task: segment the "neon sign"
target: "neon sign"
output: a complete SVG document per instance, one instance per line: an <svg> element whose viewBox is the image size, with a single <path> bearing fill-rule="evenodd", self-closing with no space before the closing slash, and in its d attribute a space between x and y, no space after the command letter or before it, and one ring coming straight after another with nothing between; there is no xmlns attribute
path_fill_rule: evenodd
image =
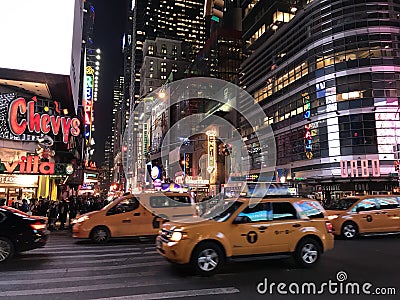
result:
<svg viewBox="0 0 400 300"><path fill-rule="evenodd" d="M15 173L17 170L19 174L41 174L45 175L54 174L55 166L55 162L40 162L38 156L21 156L20 161L4 162L0 160L0 168L5 172L11 174Z"/></svg>
<svg viewBox="0 0 400 300"><path fill-rule="evenodd" d="M216 165L216 138L215 133L210 131L211 132L207 132L208 138L208 166L207 171L210 173L214 172Z"/></svg>
<svg viewBox="0 0 400 300"><path fill-rule="evenodd" d="M312 146L311 124L307 124L303 127L305 128L304 139L305 154L308 159L313 159ZM304 111L303 118L305 119L309 119L311 115L311 109L310 98L308 94L309 93L303 93L302 96L303 99L305 112Z"/></svg>
<svg viewBox="0 0 400 300"><path fill-rule="evenodd" d="M359 175L358 166L358 161L356 160L349 160L350 168L348 166L348 161L346 160L341 160L340 163L341 173L341 177L346 178L350 176L351 177L370 177L370 173L373 177L380 177L380 163L378 159L376 159L370 160L371 164L371 172L370 171L368 163L368 160L365 159L360 161L361 176ZM349 172L349 168L350 170L350 175Z"/></svg>
<svg viewBox="0 0 400 300"><path fill-rule="evenodd" d="M86 136L88 142L90 141L91 131L92 118L93 104L93 92L94 74L94 70L92 67L88 66L86 68L85 84L84 107L84 114L85 134L85 138Z"/></svg>
<svg viewBox="0 0 400 300"><path fill-rule="evenodd" d="M8 112L8 122L11 133L17 136L24 134L27 131L34 133L41 134L39 133L47 134L51 131L55 136L62 132L64 143L68 143L69 135L76 136L80 135L80 123L79 119L56 115L40 114L35 112L35 106L36 102L35 100L27 102L24 98L18 98L12 101L11 101Z"/></svg>

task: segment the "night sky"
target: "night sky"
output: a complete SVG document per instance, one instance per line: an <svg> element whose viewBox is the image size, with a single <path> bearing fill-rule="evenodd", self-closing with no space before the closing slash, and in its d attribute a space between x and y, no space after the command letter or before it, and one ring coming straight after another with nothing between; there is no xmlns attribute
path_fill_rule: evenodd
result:
<svg viewBox="0 0 400 300"><path fill-rule="evenodd" d="M94 159L100 167L104 159L104 146L107 136L111 134L112 120L113 84L123 72L122 40L124 32L126 20L126 0L92 0L95 8L94 44L96 48L100 48L102 52L101 58L98 101L94 105L94 110L95 118L94 122L95 128L95 148Z"/></svg>

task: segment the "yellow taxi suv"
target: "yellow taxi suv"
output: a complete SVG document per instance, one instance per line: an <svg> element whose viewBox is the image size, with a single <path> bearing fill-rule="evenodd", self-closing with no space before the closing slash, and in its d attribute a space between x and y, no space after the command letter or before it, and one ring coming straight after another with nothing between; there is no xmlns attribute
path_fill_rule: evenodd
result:
<svg viewBox="0 0 400 300"><path fill-rule="evenodd" d="M333 226L333 233L346 239L354 239L357 235L366 234L383 233L400 232L400 196L381 196L369 195L371 196L347 197L340 199L332 204L327 209L328 216Z"/></svg>
<svg viewBox="0 0 400 300"><path fill-rule="evenodd" d="M72 233L72 237L79 239L90 239L97 243L105 243L111 238L157 235L162 222L171 219L177 219L190 217L197 214L197 208L189 193L145 193L138 195L126 195L116 199L100 210L85 214L73 221Z"/></svg>
<svg viewBox="0 0 400 300"><path fill-rule="evenodd" d="M218 204L202 216L205 221L189 224L185 224L177 222L165 222L156 240L157 251L169 261L178 264L190 264L197 273L206 276L212 275L220 269L228 258L257 255L290 253L301 266L309 267L317 263L322 253L333 248L334 244L334 237L331 232L332 225L325 216L325 211L319 202L310 199L286 198L262 198L260 199L240 198L236 200L228 200Z"/></svg>

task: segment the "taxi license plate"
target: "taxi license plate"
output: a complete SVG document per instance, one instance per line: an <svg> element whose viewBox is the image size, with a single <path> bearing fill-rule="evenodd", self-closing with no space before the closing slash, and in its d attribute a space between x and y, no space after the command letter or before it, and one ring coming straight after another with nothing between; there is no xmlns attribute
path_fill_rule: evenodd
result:
<svg viewBox="0 0 400 300"><path fill-rule="evenodd" d="M162 249L162 242L160 240L156 240L156 248L161 249Z"/></svg>

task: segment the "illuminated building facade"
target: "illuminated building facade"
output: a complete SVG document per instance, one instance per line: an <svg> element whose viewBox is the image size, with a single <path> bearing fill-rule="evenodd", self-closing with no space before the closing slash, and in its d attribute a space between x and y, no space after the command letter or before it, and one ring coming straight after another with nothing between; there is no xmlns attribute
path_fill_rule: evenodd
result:
<svg viewBox="0 0 400 300"><path fill-rule="evenodd" d="M48 10L48 5L42 1L31 1L20 3L5 1L0 4L0 10L6 14L9 18L0 18L0 27L9 28L8 34L2 35L2 45L0 62L0 197L12 201L43 197L55 200L66 192L69 187L65 183L74 170L73 162L78 160L81 136L81 121L79 117L81 48L82 38L83 1L58 1L57 8L63 14L55 14ZM51 42L44 47L32 42L28 52L21 41L30 41L39 31L43 37L51 36ZM18 20L18 26L11 24L9 20ZM34 8L35 22L31 21Z"/></svg>
<svg viewBox="0 0 400 300"><path fill-rule="evenodd" d="M399 19L400 3L396 1L379 1L372 3L365 1L266 1L246 0L241 2L243 17L243 34L246 52L250 55L242 64L241 84L264 110L266 115L265 120L258 120L258 127L272 125L276 138L277 156L276 181L304 182L300 186L314 187L314 191L322 191L328 200L338 191L368 192L377 191L391 191L398 183L395 176L393 146L399 143L400 49L400 24ZM242 124L242 133L250 150L261 149L253 134L254 128L249 128ZM252 152L252 168L255 173L262 163L256 151ZM241 110L250 111L254 103L241 103Z"/></svg>
<svg viewBox="0 0 400 300"><path fill-rule="evenodd" d="M135 105L138 103L141 93L140 79L140 72L143 62L143 47L146 39L154 41L157 37L167 39L178 40L187 44L188 48L188 59L193 60L202 47L205 41L206 35L205 21L203 15L204 0L133 0L131 6L132 14L132 19L128 16L128 24L130 23L133 28L132 38L132 56L132 74L130 86L131 94L131 99L134 99Z"/></svg>

